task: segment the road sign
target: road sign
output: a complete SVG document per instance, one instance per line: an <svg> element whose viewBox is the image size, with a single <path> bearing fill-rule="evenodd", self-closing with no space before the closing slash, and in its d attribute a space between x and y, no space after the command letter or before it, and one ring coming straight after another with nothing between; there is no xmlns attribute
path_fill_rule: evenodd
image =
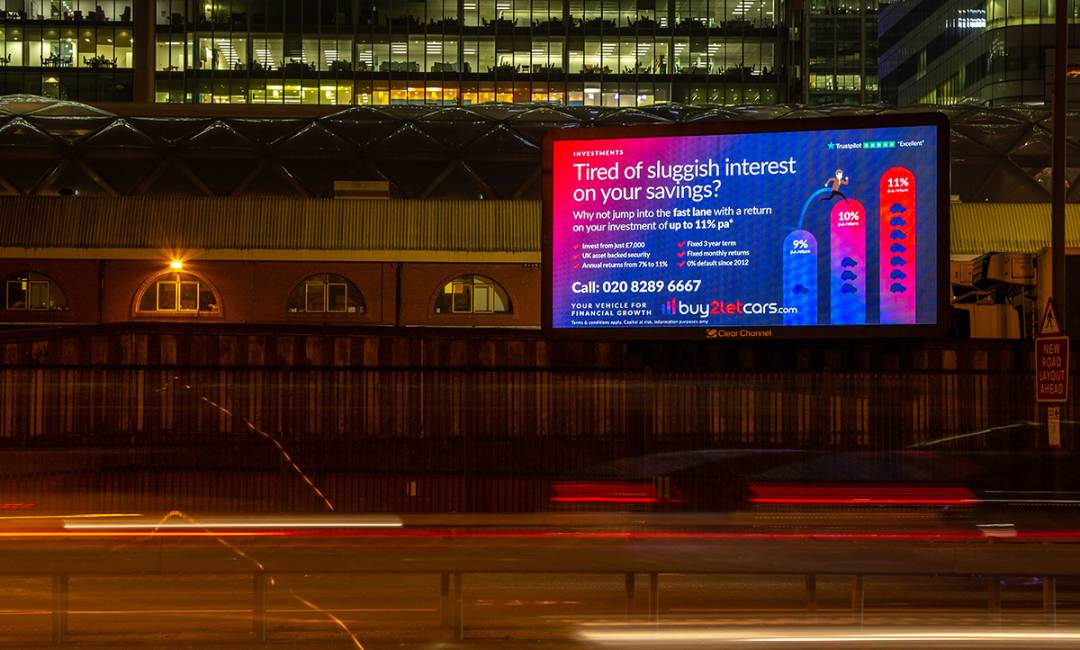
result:
<svg viewBox="0 0 1080 650"><path fill-rule="evenodd" d="M1036 396L1038 402L1066 402L1068 393L1069 338L1065 336L1044 336L1036 339Z"/></svg>
<svg viewBox="0 0 1080 650"><path fill-rule="evenodd" d="M1041 321L1036 342L1036 398L1039 403L1066 402L1068 393L1069 355L1069 338L1062 335L1062 328L1052 298L1049 298Z"/></svg>
<svg viewBox="0 0 1080 650"><path fill-rule="evenodd" d="M1043 317L1040 322L1040 326L1038 336L1045 336L1062 334L1060 323L1052 298L1048 298L1047 305Z"/></svg>

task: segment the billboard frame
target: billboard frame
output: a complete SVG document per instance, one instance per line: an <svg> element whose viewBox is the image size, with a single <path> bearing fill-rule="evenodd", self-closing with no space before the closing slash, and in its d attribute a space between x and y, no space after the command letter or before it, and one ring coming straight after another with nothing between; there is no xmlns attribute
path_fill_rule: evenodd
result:
<svg viewBox="0 0 1080 650"><path fill-rule="evenodd" d="M554 129L547 132L542 147L541 309L541 330L550 338L588 340L685 340L730 341L841 339L902 339L943 337L950 325L951 295L949 280L950 232L950 129L947 116L936 111L888 114L792 119L680 123L676 124ZM813 131L832 131L915 126L934 127L937 131L937 285L936 324L823 325L704 327L553 328L553 150L555 142L570 140L576 141L666 137L732 135Z"/></svg>

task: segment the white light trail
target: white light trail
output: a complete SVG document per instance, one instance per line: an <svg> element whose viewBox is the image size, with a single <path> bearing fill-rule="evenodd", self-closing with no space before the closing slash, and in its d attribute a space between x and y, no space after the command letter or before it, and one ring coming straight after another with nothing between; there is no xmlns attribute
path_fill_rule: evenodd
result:
<svg viewBox="0 0 1080 650"><path fill-rule="evenodd" d="M325 529L401 528L404 524L396 517L377 517L358 519L354 518L340 519L331 517L324 520L312 521L283 519L251 520L238 521L232 520L200 520L196 522L178 521L174 520L163 523L151 522L111 522L64 521L64 529L69 530L181 530L187 529L216 530L244 529L254 530Z"/></svg>
<svg viewBox="0 0 1080 650"><path fill-rule="evenodd" d="M867 628L806 628L766 630L698 629L585 629L578 634L581 639L599 644L638 644L650 647L663 647L656 644L758 644L860 644L890 642L949 643L999 643L1004 644L1020 642L1057 643L1074 643L1080 640L1080 629L1034 629L998 630L957 628L905 629L883 629L875 631Z"/></svg>

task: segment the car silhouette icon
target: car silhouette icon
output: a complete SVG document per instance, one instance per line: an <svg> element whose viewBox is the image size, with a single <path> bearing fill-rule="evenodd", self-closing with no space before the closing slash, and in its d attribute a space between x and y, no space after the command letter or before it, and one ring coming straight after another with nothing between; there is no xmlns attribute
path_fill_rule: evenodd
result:
<svg viewBox="0 0 1080 650"><path fill-rule="evenodd" d="M891 245L889 250L893 253L901 253L906 251L906 247L898 242Z"/></svg>
<svg viewBox="0 0 1080 650"><path fill-rule="evenodd" d="M858 265L857 261L850 257L844 257L841 262L841 267L853 267Z"/></svg>
<svg viewBox="0 0 1080 650"><path fill-rule="evenodd" d="M841 274L841 279L847 281L855 280L858 276L850 270L844 270Z"/></svg>
<svg viewBox="0 0 1080 650"><path fill-rule="evenodd" d="M898 269L895 269L889 274L889 278L895 280L901 280L906 278L906 274L902 270Z"/></svg>
<svg viewBox="0 0 1080 650"><path fill-rule="evenodd" d="M890 233L889 237L894 240L906 239L907 235L899 230L894 230Z"/></svg>
<svg viewBox="0 0 1080 650"><path fill-rule="evenodd" d="M906 220L898 216L891 219L890 218L889 225L895 227L901 227L907 225Z"/></svg>
<svg viewBox="0 0 1080 650"><path fill-rule="evenodd" d="M840 290L842 294L857 293L857 288L849 283L843 283Z"/></svg>
<svg viewBox="0 0 1080 650"><path fill-rule="evenodd" d="M895 266L902 266L906 265L906 261L902 257L898 256L893 256L890 261L890 265Z"/></svg>
<svg viewBox="0 0 1080 650"><path fill-rule="evenodd" d="M903 205L898 203L894 203L890 208L890 212L895 213L906 213L906 209Z"/></svg>
<svg viewBox="0 0 1080 650"><path fill-rule="evenodd" d="M890 286L890 292L895 293L902 293L906 292L906 287L900 283L896 282Z"/></svg>
<svg viewBox="0 0 1080 650"><path fill-rule="evenodd" d="M801 284L797 284L792 288L792 292L797 295L800 294L808 294L810 289Z"/></svg>

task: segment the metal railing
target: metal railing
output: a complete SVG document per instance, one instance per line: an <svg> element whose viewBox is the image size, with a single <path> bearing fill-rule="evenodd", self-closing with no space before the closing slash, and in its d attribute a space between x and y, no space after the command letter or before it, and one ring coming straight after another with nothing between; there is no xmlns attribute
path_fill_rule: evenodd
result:
<svg viewBox="0 0 1080 650"><path fill-rule="evenodd" d="M546 570L531 572L518 570L510 571L370 571L312 572L300 570L276 571L256 571L251 573L251 636L256 642L263 643L270 641L268 594L271 587L271 575L277 577L293 575L439 575L439 625L445 634L460 642L466 638L465 602L466 577L470 575L623 575L626 616L633 611L641 581L647 593L647 616L650 623L659 624L662 580L664 575L729 576L768 578L803 578L804 600L803 612L810 618L819 614L818 583L820 578L850 578L850 611L856 624L864 625L866 616L866 578L960 578L983 581L986 586L986 612L1000 621L1002 613L1002 582L1011 578L1032 578L1026 575L1008 574L897 572L821 572L798 574L787 572L707 571L697 572L680 570L671 572L554 571ZM74 574L80 577L102 577L98 574L76 573L5 573L5 576L41 577L50 575L52 588L51 630L53 645L62 645L69 641L70 579ZM1038 576L1042 586L1042 616L1046 625L1056 625L1058 617L1058 579L1076 579L1080 576L1066 575ZM151 574L166 577L174 576L219 575L198 573L163 572ZM148 572L112 573L107 576L147 576Z"/></svg>

